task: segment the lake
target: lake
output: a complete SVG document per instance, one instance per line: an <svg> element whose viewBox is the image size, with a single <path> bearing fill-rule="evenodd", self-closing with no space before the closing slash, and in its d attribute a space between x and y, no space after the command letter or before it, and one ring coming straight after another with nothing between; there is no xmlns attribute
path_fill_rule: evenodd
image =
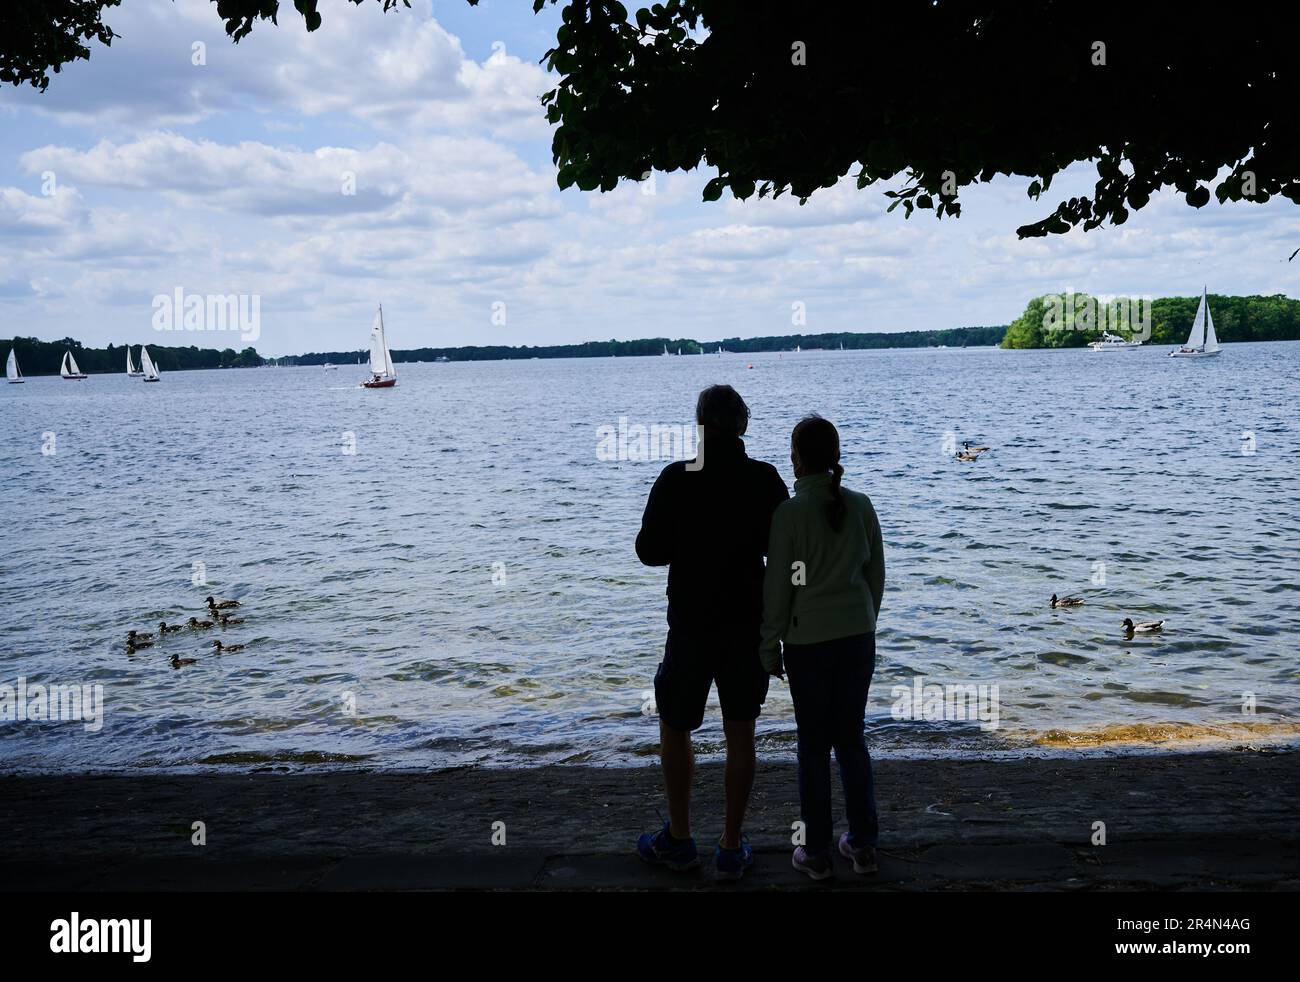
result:
<svg viewBox="0 0 1300 982"><path fill-rule="evenodd" d="M734 384L754 411L746 446L792 481L787 436L800 415L818 410L841 428L847 485L871 494L884 528L888 569L868 739L878 755L1116 753L1217 742L1232 745L1295 741L1300 715L1300 476L1297 471L1300 342L1226 345L1219 359L1179 362L1160 348L1123 352L934 349L401 365L395 390L359 390L359 366L168 373L154 386L121 376L33 379L0 392L4 550L0 557L0 683L103 685L103 727L40 718L0 723L0 768L51 771L283 767L427 768L467 764L650 763L658 737L649 692L663 645L665 571L639 566L633 548L645 496L665 461L616 459L601 450L601 426L691 426L695 394L714 381ZM896 696L919 676L936 685L997 684L998 727L949 718L896 718ZM203 614L207 594L241 599L244 623L218 633L242 652L213 655L210 633L185 631L128 654L125 632ZM791 755L795 736L788 689L775 682L759 727L761 754ZM1163 634L1125 638L1124 617L1167 620ZM705 755L722 748L716 698L699 743ZM953 460L954 443L968 439L994 448L972 464ZM1051 610L1052 592L1086 596L1079 609ZM173 671L171 653L199 662Z"/></svg>

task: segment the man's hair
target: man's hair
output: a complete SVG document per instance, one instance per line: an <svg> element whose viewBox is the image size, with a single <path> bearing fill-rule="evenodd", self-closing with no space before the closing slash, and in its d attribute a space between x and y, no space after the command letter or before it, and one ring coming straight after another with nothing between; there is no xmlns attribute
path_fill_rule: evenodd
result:
<svg viewBox="0 0 1300 982"><path fill-rule="evenodd" d="M704 428L706 434L727 437L742 437L747 430L750 412L740 395L729 385L712 385L703 390L698 397L696 411L697 423Z"/></svg>

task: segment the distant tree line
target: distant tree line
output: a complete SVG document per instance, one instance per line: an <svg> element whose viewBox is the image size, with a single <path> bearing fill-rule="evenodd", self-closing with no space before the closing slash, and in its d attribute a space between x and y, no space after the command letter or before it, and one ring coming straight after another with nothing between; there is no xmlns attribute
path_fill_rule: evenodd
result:
<svg viewBox="0 0 1300 982"><path fill-rule="evenodd" d="M914 347L998 345L1007 328L996 326L895 333L836 333L723 339L703 342L692 339L662 337L624 341L614 340L576 344L541 346L475 346L405 349L392 350L393 360L398 363L429 362L442 358L454 361L511 360L539 358L628 357L662 355L665 350L672 354L693 355L714 352L720 347L729 352L746 353L793 350L797 346L804 350L837 349L842 344L845 350ZM367 351L316 352L270 360L285 365L351 364L367 360Z"/></svg>
<svg viewBox="0 0 1300 982"><path fill-rule="evenodd" d="M1125 297L1102 301L1083 293L1047 295L1031 299L1022 315L1010 324L1001 343L1003 348L1057 348L1082 347L1101 336L1104 329L1127 339L1141 334L1147 325L1151 332L1146 344L1179 346L1187 340L1201 297L1161 297L1147 302ZM1280 294L1271 296L1231 296L1209 295L1208 302L1219 342L1300 340L1300 302Z"/></svg>
<svg viewBox="0 0 1300 982"><path fill-rule="evenodd" d="M122 373L126 371L127 347L110 344L105 348L88 348L71 338L48 342L32 338L14 337L11 342L23 374L29 376L59 374L65 351L70 351L83 372L94 374ZM196 347L170 347L148 344L150 356L161 372L197 369L259 367L266 361L251 346L237 352L233 349L203 349ZM138 369L140 362L140 345L132 344L130 357ZM0 357L7 358L7 350Z"/></svg>

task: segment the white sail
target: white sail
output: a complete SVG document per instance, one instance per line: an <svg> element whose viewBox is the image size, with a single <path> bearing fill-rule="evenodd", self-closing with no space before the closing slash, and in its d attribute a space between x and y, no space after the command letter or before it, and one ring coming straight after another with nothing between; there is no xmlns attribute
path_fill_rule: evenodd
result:
<svg viewBox="0 0 1300 982"><path fill-rule="evenodd" d="M128 376L132 376L136 374L136 370L132 360L130 347L128 344L127 349L127 369L126 369Z"/></svg>
<svg viewBox="0 0 1300 982"><path fill-rule="evenodd" d="M11 348L6 365L6 373L9 381L14 381L21 378L21 373L18 367L15 351Z"/></svg>
<svg viewBox="0 0 1300 982"><path fill-rule="evenodd" d="M375 375L382 376L395 376L395 371L388 346L387 346L382 315L382 306L377 311L370 334L370 352L369 363L371 372Z"/></svg>
<svg viewBox="0 0 1300 982"><path fill-rule="evenodd" d="M1188 348L1200 348L1205 342L1205 329L1207 301L1204 291L1202 296L1186 346Z"/></svg>
<svg viewBox="0 0 1300 982"><path fill-rule="evenodd" d="M65 355L61 369L61 374L65 376L74 376L83 374L80 370L70 350L65 352Z"/></svg>
<svg viewBox="0 0 1300 982"><path fill-rule="evenodd" d="M142 346L141 353L141 365L146 380L159 378L159 373L154 364L147 351L147 347Z"/></svg>
<svg viewBox="0 0 1300 982"><path fill-rule="evenodd" d="M1205 305L1206 319L1204 345L1207 352L1219 350L1219 347L1207 298L1203 293L1203 304Z"/></svg>

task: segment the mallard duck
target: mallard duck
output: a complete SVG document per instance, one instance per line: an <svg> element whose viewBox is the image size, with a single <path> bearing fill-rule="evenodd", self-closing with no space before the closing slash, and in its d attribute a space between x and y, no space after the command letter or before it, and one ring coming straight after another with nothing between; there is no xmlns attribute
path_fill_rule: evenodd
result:
<svg viewBox="0 0 1300 982"><path fill-rule="evenodd" d="M1151 621L1134 623L1130 618L1125 618L1122 625L1128 634L1139 633L1155 633L1161 631L1165 622L1163 619L1158 621Z"/></svg>
<svg viewBox="0 0 1300 982"><path fill-rule="evenodd" d="M142 646L151 642L154 636L154 634L138 632L134 630L129 630L127 640L128 645Z"/></svg>
<svg viewBox="0 0 1300 982"><path fill-rule="evenodd" d="M245 622L243 618L238 618L227 615L219 615L221 627L243 624Z"/></svg>
<svg viewBox="0 0 1300 982"><path fill-rule="evenodd" d="M241 603L237 600L230 599L217 601L214 597L210 596L205 599L210 609L229 609L241 607Z"/></svg>
<svg viewBox="0 0 1300 982"><path fill-rule="evenodd" d="M183 627L182 625L169 625L164 621L159 622L159 632L162 636L168 633L173 633L181 631Z"/></svg>
<svg viewBox="0 0 1300 982"><path fill-rule="evenodd" d="M186 625L192 629L207 629L213 627L213 622L208 620L199 621L196 617L190 617Z"/></svg>
<svg viewBox="0 0 1300 982"><path fill-rule="evenodd" d="M1083 605L1085 602L1084 598L1072 597L1059 598L1054 592L1050 600L1050 604L1052 608L1067 607L1073 607Z"/></svg>
<svg viewBox="0 0 1300 982"><path fill-rule="evenodd" d="M191 658L181 658L177 655L173 654L170 659L170 664L173 669L177 669L183 666L192 665L197 663L197 659Z"/></svg>
<svg viewBox="0 0 1300 982"><path fill-rule="evenodd" d="M244 650L245 644L224 645L222 641L216 639L210 643L216 650L217 654L224 653L234 653Z"/></svg>

